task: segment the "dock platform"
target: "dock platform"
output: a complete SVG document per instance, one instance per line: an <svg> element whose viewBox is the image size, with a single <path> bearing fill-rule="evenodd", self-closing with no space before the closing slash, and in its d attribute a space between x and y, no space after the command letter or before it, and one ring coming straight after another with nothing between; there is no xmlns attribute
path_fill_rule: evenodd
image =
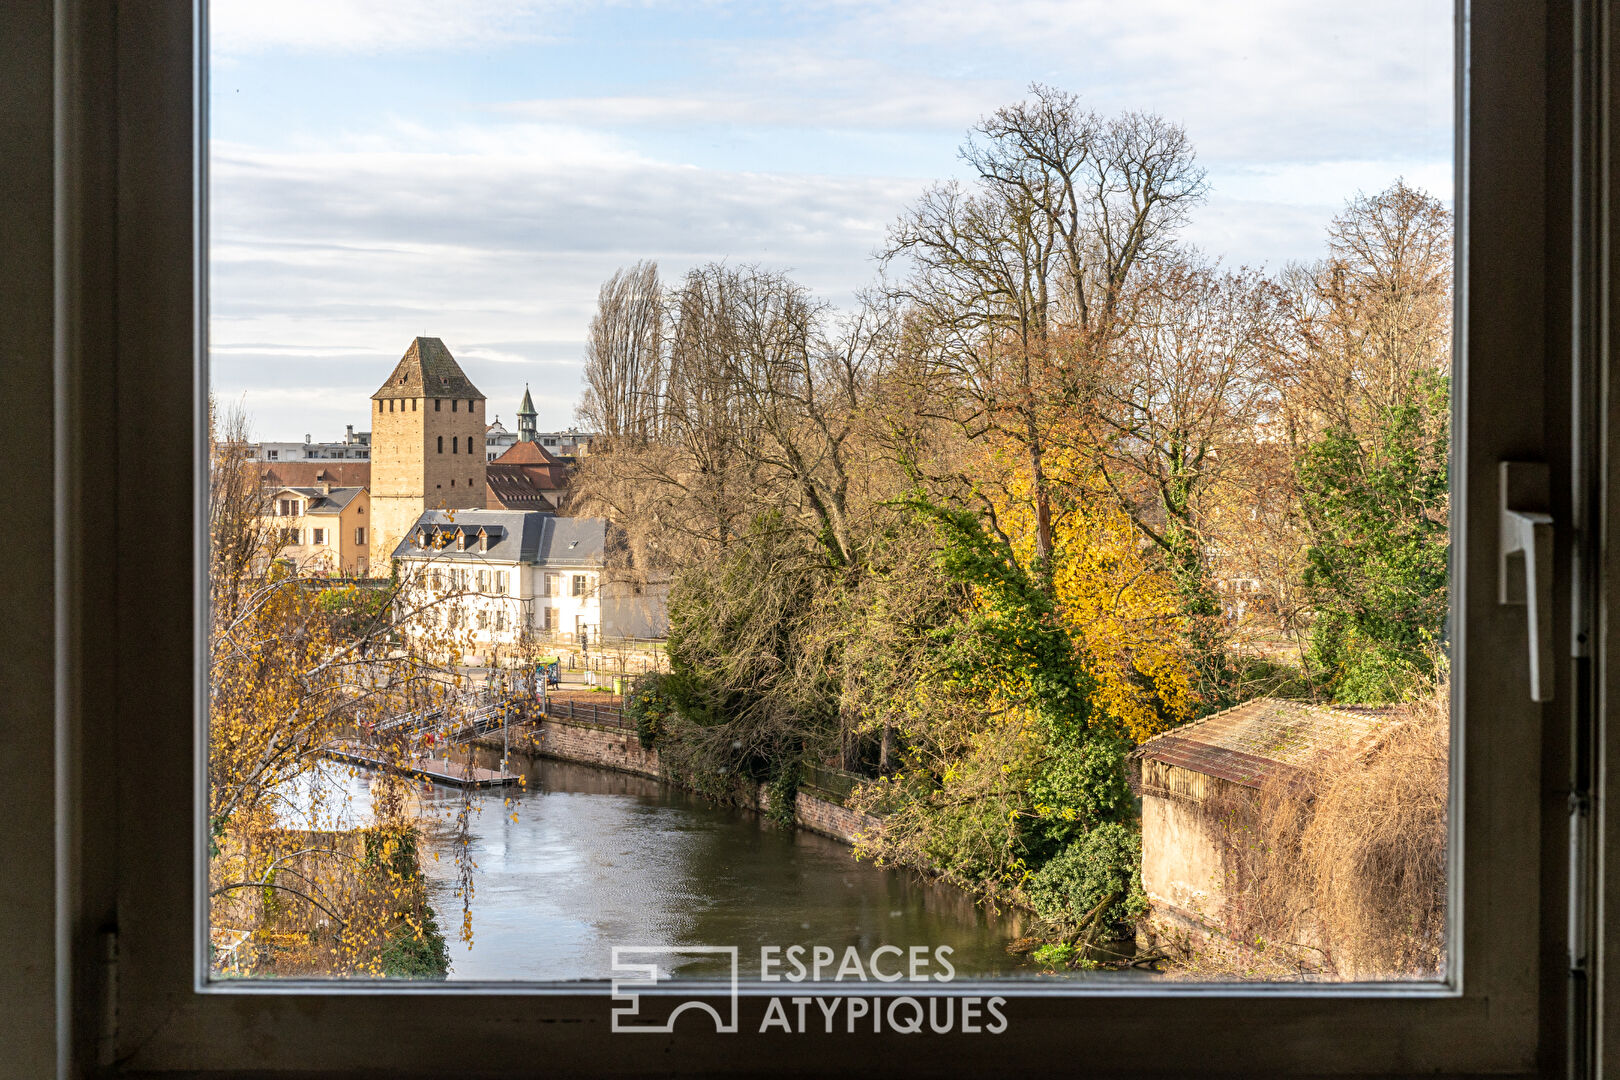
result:
<svg viewBox="0 0 1620 1080"><path fill-rule="evenodd" d="M458 787L490 787L511 785L519 782L521 776L510 772L475 766L471 767L439 757L426 757L399 764L400 771L439 784ZM372 769L383 768L383 760L365 748L344 744L327 747L326 755L332 759Z"/></svg>

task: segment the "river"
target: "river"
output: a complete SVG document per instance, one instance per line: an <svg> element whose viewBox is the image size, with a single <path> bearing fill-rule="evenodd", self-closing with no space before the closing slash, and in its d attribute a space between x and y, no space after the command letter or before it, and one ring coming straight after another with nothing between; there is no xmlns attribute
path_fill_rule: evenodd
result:
<svg viewBox="0 0 1620 1080"><path fill-rule="evenodd" d="M656 780L539 758L529 765L527 787L476 791L470 852L475 863L472 947L456 939L462 901L454 895L456 867L449 838L436 831L428 847L440 857L426 860L433 900L449 942L452 980L566 980L611 979L613 946L737 946L743 978L758 974L761 947L803 945L808 963L813 946L827 946L841 958L852 945L863 960L881 946L948 948L955 977L1043 977L1030 962L1005 951L1022 927L1016 913L989 914L958 889L920 880L915 874L856 861L846 845L812 833L775 827L751 811L718 806ZM715 961L680 957L660 964L666 972L689 976L720 974ZM443 814L452 811L462 793L440 789L429 798Z"/></svg>

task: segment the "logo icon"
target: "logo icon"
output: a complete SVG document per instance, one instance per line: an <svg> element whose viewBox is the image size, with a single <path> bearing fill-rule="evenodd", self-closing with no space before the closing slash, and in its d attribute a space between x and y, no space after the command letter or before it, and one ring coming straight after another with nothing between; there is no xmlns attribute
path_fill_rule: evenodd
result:
<svg viewBox="0 0 1620 1080"><path fill-rule="evenodd" d="M738 1029L738 997L739 975L738 950L736 946L694 946L614 946L611 951L612 970L615 974L611 987L613 1001L625 1003L612 1008L611 1031L615 1033L673 1033L675 1023L681 1014L690 1010L706 1013L713 1019L716 1033L736 1033ZM660 969L656 958L685 957L692 956L723 956L729 959L729 984L724 984L729 1006L728 1015L709 1001L693 998L677 1004L661 1022L647 1020L637 1021L642 994L636 991L658 986ZM712 999L719 996L717 985L715 993L705 993L704 997Z"/></svg>

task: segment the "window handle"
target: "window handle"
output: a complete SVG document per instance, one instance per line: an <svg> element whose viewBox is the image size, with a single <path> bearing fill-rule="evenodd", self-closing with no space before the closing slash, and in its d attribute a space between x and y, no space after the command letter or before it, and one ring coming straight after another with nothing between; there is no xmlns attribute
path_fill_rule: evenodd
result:
<svg viewBox="0 0 1620 1080"><path fill-rule="evenodd" d="M1501 462L1499 475L1500 525L1499 602L1504 605L1524 605L1527 609L1530 696L1532 701L1543 702L1553 700L1552 588L1553 582L1553 519L1549 512L1549 467L1543 463Z"/></svg>

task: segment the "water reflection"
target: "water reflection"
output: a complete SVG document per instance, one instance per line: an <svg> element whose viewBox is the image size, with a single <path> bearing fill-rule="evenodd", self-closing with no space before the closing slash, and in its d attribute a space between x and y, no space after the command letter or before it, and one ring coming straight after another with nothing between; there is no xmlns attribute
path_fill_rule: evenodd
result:
<svg viewBox="0 0 1620 1080"><path fill-rule="evenodd" d="M819 945L868 957L880 946L950 946L957 976L1034 976L1036 970L1004 948L1020 929L1014 916L990 916L958 890L919 881L914 875L855 862L845 845L813 834L771 827L755 814L715 806L655 781L562 762L534 760L526 790L478 792L472 851L477 867L473 910L475 937L471 948L451 939L451 979L568 980L612 978L612 946L736 945L745 979L758 970L761 946ZM455 873L450 844L441 837L432 841L441 858L428 864L441 921L449 933L459 923L460 902L453 895ZM695 961L676 968L681 975L720 974L713 964ZM438 792L431 801L450 804L460 793ZM516 820L504 807L507 797L515 802Z"/></svg>

